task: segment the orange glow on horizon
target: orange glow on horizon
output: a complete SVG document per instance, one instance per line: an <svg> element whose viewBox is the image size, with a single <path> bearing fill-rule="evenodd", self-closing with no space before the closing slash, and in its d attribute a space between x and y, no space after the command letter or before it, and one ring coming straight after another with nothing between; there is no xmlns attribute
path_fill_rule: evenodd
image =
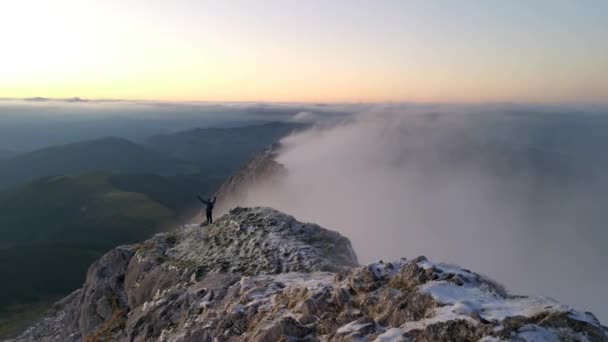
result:
<svg viewBox="0 0 608 342"><path fill-rule="evenodd" d="M608 102L608 45L597 43L608 23L587 7L562 5L564 14L580 13L584 21L566 29L561 17L541 12L526 18L535 8L523 5L513 17L505 18L499 5L477 4L465 21L453 16L449 8L418 4L364 4L342 9L335 4L291 4L300 10L293 11L278 2L245 6L184 0L153 4L136 0L94 2L63 0L53 1L23 0L6 2L0 15L0 40L4 49L0 56L0 97L24 97L148 99L174 101L357 102L540 102L551 103ZM538 19L543 19L544 31L538 28ZM326 11L318 12L317 6L326 6Z"/></svg>

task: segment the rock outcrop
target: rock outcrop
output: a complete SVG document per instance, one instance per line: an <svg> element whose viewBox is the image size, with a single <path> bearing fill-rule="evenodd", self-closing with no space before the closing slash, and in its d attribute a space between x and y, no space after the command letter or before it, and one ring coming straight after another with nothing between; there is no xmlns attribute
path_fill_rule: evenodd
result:
<svg viewBox="0 0 608 342"><path fill-rule="evenodd" d="M608 332L591 313L580 312L547 298L512 296L491 280L460 267L430 262L424 257L360 266L347 238L315 225L298 222L292 217L268 208L236 208L213 224L202 228L194 225L184 226L173 232L160 234L140 244L119 247L111 251L90 267L84 287L56 304L54 310L13 341L318 341L578 341L608 341Z"/></svg>

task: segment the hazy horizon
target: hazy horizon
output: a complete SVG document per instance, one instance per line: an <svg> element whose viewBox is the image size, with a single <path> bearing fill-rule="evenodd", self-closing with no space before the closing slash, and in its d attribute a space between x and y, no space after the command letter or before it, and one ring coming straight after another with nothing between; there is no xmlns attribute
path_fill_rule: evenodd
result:
<svg viewBox="0 0 608 342"><path fill-rule="evenodd" d="M608 3L600 0L577 2L563 0L523 1L381 1L352 3L347 1L273 1L254 3L244 1L224 2L181 0L168 2L128 1L58 1L25 0L7 2L0 14L0 29L4 52L0 58L0 97L47 97L120 98L183 101L206 100L215 101L374 102L399 101L432 102L486 102L585 103L604 102L608 95L608 45L603 44L608 26L603 14L608 12Z"/></svg>

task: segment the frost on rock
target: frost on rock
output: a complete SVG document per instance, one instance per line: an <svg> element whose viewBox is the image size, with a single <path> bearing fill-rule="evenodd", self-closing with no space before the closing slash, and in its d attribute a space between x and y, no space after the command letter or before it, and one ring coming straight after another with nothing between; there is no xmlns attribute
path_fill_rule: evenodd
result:
<svg viewBox="0 0 608 342"><path fill-rule="evenodd" d="M110 252L91 266L84 287L57 304L54 310L14 341L171 341L180 342L209 341L435 341L608 341L607 331L592 314L580 312L547 298L514 296L489 279L457 266L431 262L423 257L360 266L347 238L315 225L298 222L292 217L269 208L237 208L207 227L188 225L170 233L160 234L140 244L120 247Z"/></svg>
<svg viewBox="0 0 608 342"><path fill-rule="evenodd" d="M170 259L199 265L204 264L212 270L249 274L324 271L338 271L357 265L357 259L348 239L335 232L322 228L317 225L298 222L293 217L269 208L236 208L213 224L202 229L197 226L187 226L176 232L176 244L166 251L165 256Z"/></svg>

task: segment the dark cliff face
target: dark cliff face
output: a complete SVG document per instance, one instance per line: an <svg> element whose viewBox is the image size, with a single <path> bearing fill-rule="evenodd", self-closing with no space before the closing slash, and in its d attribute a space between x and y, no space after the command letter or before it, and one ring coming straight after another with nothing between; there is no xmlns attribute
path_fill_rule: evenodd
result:
<svg viewBox="0 0 608 342"><path fill-rule="evenodd" d="M512 296L489 279L457 266L433 263L424 258L360 266L347 238L316 225L299 222L292 217L269 208L236 208L209 226L188 225L135 245L118 247L101 258L90 267L84 286L57 304L47 316L13 341L206 341L251 340L261 341L296 340L463 341L558 341L608 341L608 332L592 314L580 312L547 298Z"/></svg>

